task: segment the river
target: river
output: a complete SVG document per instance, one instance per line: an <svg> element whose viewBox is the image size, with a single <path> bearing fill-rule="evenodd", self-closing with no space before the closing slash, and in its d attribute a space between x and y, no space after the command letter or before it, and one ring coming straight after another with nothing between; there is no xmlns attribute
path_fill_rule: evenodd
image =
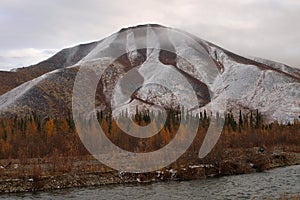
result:
<svg viewBox="0 0 300 200"><path fill-rule="evenodd" d="M288 195L300 193L300 165L274 169L266 172L241 175L230 176L218 178L213 178L189 181L179 181L161 182L149 184L114 185L88 188L78 188L58 190L49 192L23 193L15 194L8 194L0 195L0 198L11 199L79 199L139 199L143 200L170 199L177 199L179 200L186 199L248 199L265 197L267 196L277 198L284 194Z"/></svg>

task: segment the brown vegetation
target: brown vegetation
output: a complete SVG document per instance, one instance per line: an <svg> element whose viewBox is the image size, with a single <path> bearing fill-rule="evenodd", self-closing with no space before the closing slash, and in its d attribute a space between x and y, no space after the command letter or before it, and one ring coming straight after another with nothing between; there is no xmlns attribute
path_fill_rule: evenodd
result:
<svg viewBox="0 0 300 200"><path fill-rule="evenodd" d="M150 180L157 179L157 173L151 173L138 175L134 174L128 174L124 177L119 177L118 172L102 164L91 157L79 138L71 115L65 118L49 118L42 119L33 113L30 117L0 118L0 166L0 181L18 177L17 186L23 181L26 187L21 188L11 187L1 183L1 191L22 191L48 188L65 187L111 183L133 182L138 179ZM203 159L198 158L198 152L210 122L210 117L205 112L198 115L200 122L195 140L185 154L180 157L177 161L164 169L165 175L161 180L179 179L183 180L213 176L247 173L269 169L275 167L299 163L300 123L296 120L291 124L282 125L276 122L268 125L264 124L262 116L257 112L248 116L241 113L237 122L231 113L227 113L225 119L217 117L219 121L225 120L223 131L214 149ZM169 143L175 136L181 121L180 112L170 110L164 128L156 135L145 139L133 137L120 130L110 114L98 113L97 116L99 123L109 139L114 143L127 151L136 152L150 152L158 149ZM134 122L141 126L148 124L151 120L151 113L137 111L136 115L132 116ZM182 121L184 127L189 120L195 120L196 116L185 115ZM94 127L89 127L89 120L83 120L81 125L93 132ZM125 123L126 115L121 115L118 122ZM60 182L47 183L53 179L59 179ZM170 169L176 169L176 174L169 173ZM90 176L90 184L83 181ZM76 183L69 182L74 179L78 179ZM204 167L189 168L194 165ZM155 122L154 126L159 126L159 122ZM128 126L128 132L132 128ZM35 180L31 184L29 180Z"/></svg>
<svg viewBox="0 0 300 200"><path fill-rule="evenodd" d="M55 156L67 156L65 157L87 155L88 153L79 138L71 116L64 118L50 118L42 119L34 114L23 118L4 118L0 119L0 159L33 158L41 158ZM299 146L300 142L300 123L296 120L291 124L282 125L277 122L267 125L263 123L262 117L258 112L249 116L240 114L240 118L237 123L230 112L226 114L224 128L220 139L214 150L216 151L228 148L246 148L262 146L267 147L271 147L280 146L284 147L293 146ZM134 152L150 152L161 148L170 142L176 134L180 123L181 117L179 112L173 111L169 111L168 117L163 129L157 134L149 138L136 138L123 132L109 114L98 113L97 117L102 128L111 141L122 148ZM200 121L197 135L187 154L197 156L200 147L209 125L210 119L206 113L200 113L199 117ZM142 126L148 124L151 120L148 112L139 112L133 117L137 124ZM195 120L196 117L186 115L182 121L183 127L188 120ZM83 121L82 126L85 126L92 131L93 127L89 127L88 120ZM119 116L119 123L127 116ZM153 122L156 126L160 126L160 122ZM129 132L134 127L128 127ZM216 120L224 120L220 118Z"/></svg>

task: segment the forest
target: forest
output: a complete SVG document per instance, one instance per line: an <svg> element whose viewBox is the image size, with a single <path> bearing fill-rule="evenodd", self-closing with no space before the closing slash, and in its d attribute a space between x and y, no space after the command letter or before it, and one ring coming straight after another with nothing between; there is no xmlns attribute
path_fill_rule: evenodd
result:
<svg viewBox="0 0 300 200"><path fill-rule="evenodd" d="M37 158L52 157L50 156L72 157L88 155L89 153L82 143L76 131L76 128L71 114L63 118L57 118L49 117L43 118L33 113L24 117L4 118L0 118L0 159ZM245 114L240 111L238 118L234 118L233 114L230 112L224 114L224 118L220 118L217 114L217 120L225 120L223 130L220 138L215 148L221 150L227 148L248 148L253 147L296 146L300 144L300 122L295 118L294 123L282 124L275 122L268 124L265 123L262 115L257 111ZM168 110L166 121L158 134L148 138L137 138L123 132L119 127L115 119L113 119L111 113L98 112L97 115L98 122L108 138L115 144L128 151L135 152L149 152L154 151L168 144L176 134L180 123L184 128L189 120L199 120L199 127L194 141L188 150L187 154L191 156L197 156L200 147L207 131L211 118L205 111L193 116L187 112L182 114L180 111L172 110ZM140 111L137 109L134 115L121 114L117 119L119 123L125 122L125 118L131 117L134 122L140 126L144 126L150 123L154 114L147 111ZM83 125L93 131L93 127L89 127L89 120L83 119ZM153 125L159 127L161 122L153 121ZM135 128L129 126L127 131L131 132L130 128Z"/></svg>

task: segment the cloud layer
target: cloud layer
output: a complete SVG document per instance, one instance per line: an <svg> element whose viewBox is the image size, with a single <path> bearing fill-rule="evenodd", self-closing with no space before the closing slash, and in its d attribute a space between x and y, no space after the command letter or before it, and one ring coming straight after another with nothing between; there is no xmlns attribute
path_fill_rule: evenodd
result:
<svg viewBox="0 0 300 200"><path fill-rule="evenodd" d="M50 56L60 49L78 44L101 39L117 31L123 27L146 23L157 23L185 30L211 42L242 55L262 57L281 62L296 67L300 67L300 60L299 56L300 50L300 2L296 0L242 0L200 0L171 0L167 1L155 0L136 1L130 0L113 0L109 1L89 0L84 1L60 0L46 0L42 1L36 0L1 0L0 5L0 70L7 70L13 67L19 67L33 64Z"/></svg>

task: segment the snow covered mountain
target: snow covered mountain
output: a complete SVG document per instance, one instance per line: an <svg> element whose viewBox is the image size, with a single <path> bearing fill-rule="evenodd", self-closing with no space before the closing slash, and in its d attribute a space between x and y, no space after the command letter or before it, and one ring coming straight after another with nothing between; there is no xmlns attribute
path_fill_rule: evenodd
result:
<svg viewBox="0 0 300 200"><path fill-rule="evenodd" d="M85 81L91 84L98 83L95 101L97 109L102 110L112 108L117 113L126 108L133 109L136 105L145 106L159 105L166 108L177 107L180 101L188 105L191 100L191 94L186 83L191 86L197 98L198 104L193 108L193 112L197 112L202 109L221 112L227 110L237 114L239 110L248 111L257 109L270 121L277 120L281 122L292 121L300 116L300 70L278 63L257 58L251 59L240 56L183 31L152 24L148 24L124 29L100 41L63 50L58 53L51 58L36 65L10 72L8 76L0 72L0 80L6 78L1 84L4 89L0 98L0 112L4 115L19 115L34 112L44 116L49 115L66 115L72 109L72 92L77 73L83 67L88 68L88 77ZM99 82L99 77L98 69L104 71ZM19 77L18 82L12 82L13 77ZM93 94L82 93L83 98ZM176 73L181 75L176 78Z"/></svg>

